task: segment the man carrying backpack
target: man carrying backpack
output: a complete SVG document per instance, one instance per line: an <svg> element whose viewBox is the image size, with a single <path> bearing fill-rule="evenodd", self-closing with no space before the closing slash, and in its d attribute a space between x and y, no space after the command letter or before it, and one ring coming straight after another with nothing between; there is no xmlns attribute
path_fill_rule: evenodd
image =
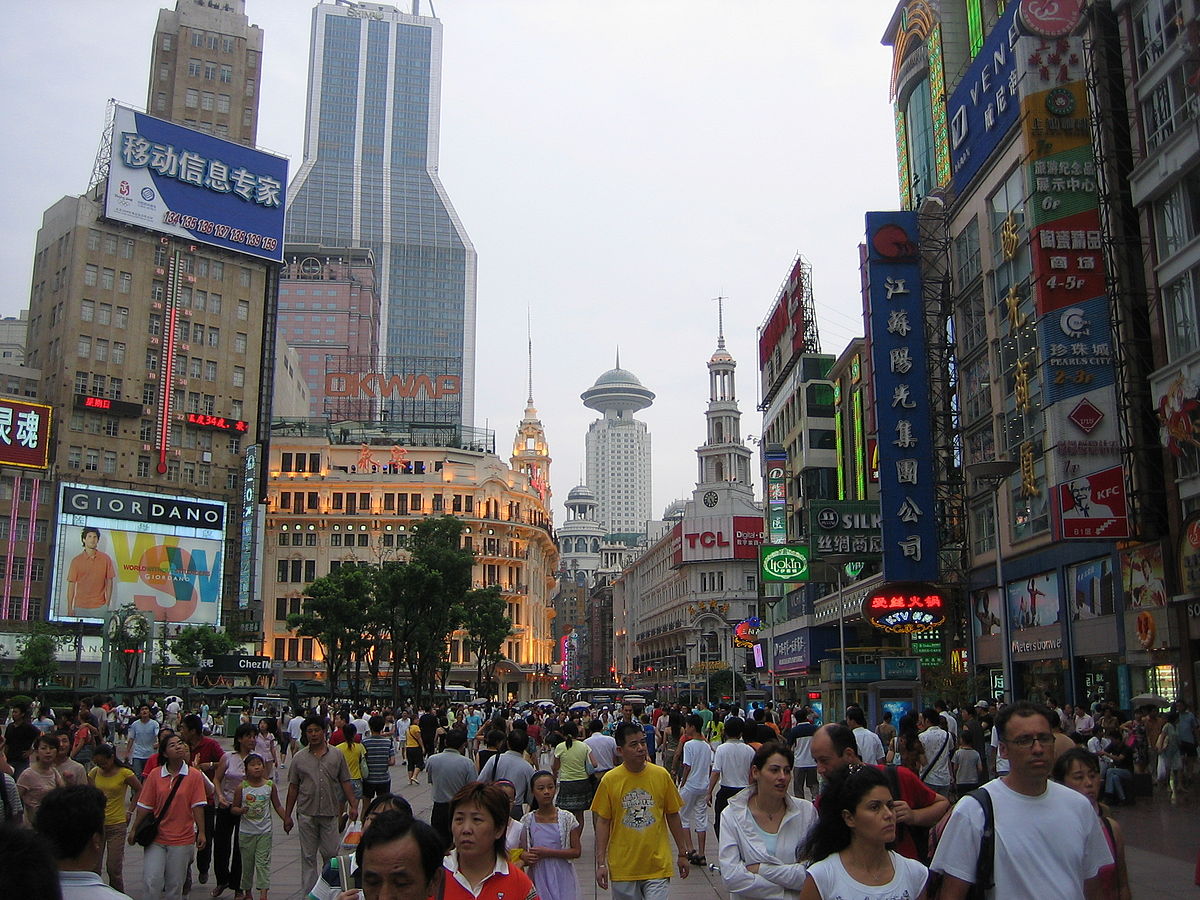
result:
<svg viewBox="0 0 1200 900"><path fill-rule="evenodd" d="M964 900L978 879L985 898L1037 897L1045 894L1047 885L1053 885L1053 895L1064 900L1084 900L1096 895L1099 869L1113 861L1097 817L1085 796L1049 780L1054 754L1053 711L1023 700L1002 710L994 724L1000 735L1000 753L1010 764L1008 773L980 789L991 799L991 817L974 795L962 799L955 807L938 844L930 869L944 875L939 900ZM988 845L992 859L981 859L981 847ZM991 878L980 876L990 868Z"/></svg>

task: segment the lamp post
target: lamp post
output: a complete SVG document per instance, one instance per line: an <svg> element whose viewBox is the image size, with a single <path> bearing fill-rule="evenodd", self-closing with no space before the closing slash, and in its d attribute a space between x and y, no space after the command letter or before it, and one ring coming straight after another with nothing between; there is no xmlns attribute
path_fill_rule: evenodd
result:
<svg viewBox="0 0 1200 900"><path fill-rule="evenodd" d="M1000 527L999 504L1000 489L1018 469L1018 462L1008 459L996 459L970 464L965 467L966 474L978 484L986 486L993 494L992 514L995 543L995 573L999 603L1001 611L1001 656L1005 699L1011 703L1016 697L1013 669L1011 641L1012 634L1009 607L1006 596L1003 572L1003 557Z"/></svg>
<svg viewBox="0 0 1200 900"><path fill-rule="evenodd" d="M843 594L843 584L844 566L854 562L863 561L863 554L841 553L827 553L820 557L821 561L835 568L837 572L838 596L837 594L839 632L841 685L843 705L843 718L848 704L848 697L846 667L846 655L844 626L845 610Z"/></svg>

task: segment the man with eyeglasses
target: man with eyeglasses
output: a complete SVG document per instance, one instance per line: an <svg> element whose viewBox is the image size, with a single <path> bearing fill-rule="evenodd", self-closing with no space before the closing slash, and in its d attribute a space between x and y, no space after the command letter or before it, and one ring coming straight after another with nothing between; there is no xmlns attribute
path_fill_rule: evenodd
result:
<svg viewBox="0 0 1200 900"><path fill-rule="evenodd" d="M1099 895L1098 871L1113 860L1100 826L1100 821L1083 795L1048 779L1054 759L1054 737L1051 725L1053 710L1024 700L1002 709L994 725L1000 736L1000 753L1009 763L1008 773L982 787L991 797L994 813L994 888L986 893L989 898L1041 897L1049 884L1054 886L1054 895L1065 900L1091 900ZM985 815L979 802L965 798L956 805L938 845L930 868L945 875L940 897L946 900L963 900L976 878Z"/></svg>

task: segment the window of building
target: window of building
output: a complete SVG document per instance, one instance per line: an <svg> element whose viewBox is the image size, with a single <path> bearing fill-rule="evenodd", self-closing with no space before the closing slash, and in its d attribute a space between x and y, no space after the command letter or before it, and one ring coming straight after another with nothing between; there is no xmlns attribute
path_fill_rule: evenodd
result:
<svg viewBox="0 0 1200 900"><path fill-rule="evenodd" d="M230 110L230 95L226 94L220 94L217 96L216 107L216 112L224 114L228 114Z"/></svg>
<svg viewBox="0 0 1200 900"><path fill-rule="evenodd" d="M199 59L194 58L189 59L188 68L188 75L191 77L200 77L202 72L202 61Z"/></svg>
<svg viewBox="0 0 1200 900"><path fill-rule="evenodd" d="M210 81L216 80L217 74L217 66L216 62L204 61L204 79Z"/></svg>
<svg viewBox="0 0 1200 900"><path fill-rule="evenodd" d="M132 273L122 271L119 273L118 286L118 291L124 294L128 294L131 292L132 282Z"/></svg>
<svg viewBox="0 0 1200 900"><path fill-rule="evenodd" d="M245 368L240 366L235 366L233 370L232 381L232 385L235 387L245 387Z"/></svg>
<svg viewBox="0 0 1200 900"><path fill-rule="evenodd" d="M1138 6L1133 16L1134 42L1139 71L1142 75L1161 57L1177 38L1182 30L1183 19L1180 8L1180 0L1147 0Z"/></svg>
<svg viewBox="0 0 1200 900"><path fill-rule="evenodd" d="M232 68L228 65L220 65L220 81L227 84L232 83Z"/></svg>
<svg viewBox="0 0 1200 900"><path fill-rule="evenodd" d="M97 285L99 273L99 266L92 264L86 264L84 272L84 285L93 287Z"/></svg>
<svg viewBox="0 0 1200 900"><path fill-rule="evenodd" d="M236 333L234 348L235 352L244 354L247 349L248 336L244 333Z"/></svg>
<svg viewBox="0 0 1200 900"><path fill-rule="evenodd" d="M204 111L213 111L215 99L213 92L206 91L201 93L201 99L200 108Z"/></svg>
<svg viewBox="0 0 1200 900"><path fill-rule="evenodd" d="M1159 261L1164 261L1178 252L1200 234L1200 169L1193 169L1170 190L1153 204L1155 231Z"/></svg>
<svg viewBox="0 0 1200 900"><path fill-rule="evenodd" d="M247 78L245 82L245 96L253 96L255 92L255 80L252 78Z"/></svg>
<svg viewBox="0 0 1200 900"><path fill-rule="evenodd" d="M1200 114L1200 96L1188 85L1183 61L1164 75L1146 95L1142 103L1142 111L1147 147L1152 150L1160 146L1188 122L1195 121Z"/></svg>
<svg viewBox="0 0 1200 900"><path fill-rule="evenodd" d="M90 322L94 321L95 315L95 302L92 300L85 299L81 301L80 318L82 322Z"/></svg>
<svg viewBox="0 0 1200 900"><path fill-rule="evenodd" d="M199 92L195 89L187 89L185 95L185 107L190 108L198 108L199 102Z"/></svg>
<svg viewBox="0 0 1200 900"><path fill-rule="evenodd" d="M1200 265L1180 276L1162 287L1162 297L1167 319L1167 346L1169 359L1175 361L1200 348L1200 315L1198 311L1197 299L1200 294Z"/></svg>
<svg viewBox="0 0 1200 900"><path fill-rule="evenodd" d="M85 471L98 471L100 455L98 450L88 448L84 452L84 465L83 467Z"/></svg>
<svg viewBox="0 0 1200 900"><path fill-rule="evenodd" d="M117 469L117 454L113 451L104 451L103 456L103 472L106 474L115 474Z"/></svg>
<svg viewBox="0 0 1200 900"><path fill-rule="evenodd" d="M206 380L215 381L217 377L217 362L210 360L206 360L204 363L204 377Z"/></svg>
<svg viewBox="0 0 1200 900"><path fill-rule="evenodd" d="M87 336L79 336L77 342L77 356L84 358L89 358L91 355L91 338Z"/></svg>
<svg viewBox="0 0 1200 900"><path fill-rule="evenodd" d="M904 119L908 145L909 172L914 208L918 203L920 198L928 195L937 185L936 167L929 81L927 77L914 87L907 99Z"/></svg>
<svg viewBox="0 0 1200 900"><path fill-rule="evenodd" d="M115 270L108 268L103 268L101 274L101 282L100 287L105 290L111 290L114 288L115 280Z"/></svg>

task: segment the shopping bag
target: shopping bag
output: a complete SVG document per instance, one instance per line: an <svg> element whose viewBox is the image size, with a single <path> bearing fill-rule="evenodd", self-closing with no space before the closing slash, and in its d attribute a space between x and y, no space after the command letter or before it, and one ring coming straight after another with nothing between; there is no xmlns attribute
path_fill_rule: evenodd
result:
<svg viewBox="0 0 1200 900"><path fill-rule="evenodd" d="M351 849L352 851L356 849L361 839L363 829L361 820L356 819L347 823L346 827L343 833L341 841L343 847Z"/></svg>

